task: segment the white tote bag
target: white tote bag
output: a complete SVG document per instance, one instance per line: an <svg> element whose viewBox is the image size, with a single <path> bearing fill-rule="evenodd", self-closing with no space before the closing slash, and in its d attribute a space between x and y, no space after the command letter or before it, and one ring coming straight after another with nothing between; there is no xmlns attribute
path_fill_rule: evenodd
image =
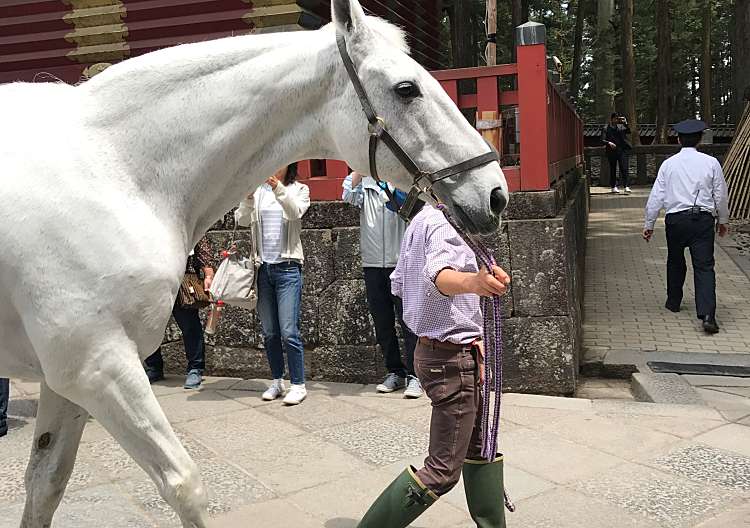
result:
<svg viewBox="0 0 750 528"><path fill-rule="evenodd" d="M257 275L257 270L253 259L242 256L236 251L228 251L224 259L220 264L216 272L209 291L216 302L220 300L229 305L236 306L251 310L255 309L257 302L257 291L256 287Z"/></svg>

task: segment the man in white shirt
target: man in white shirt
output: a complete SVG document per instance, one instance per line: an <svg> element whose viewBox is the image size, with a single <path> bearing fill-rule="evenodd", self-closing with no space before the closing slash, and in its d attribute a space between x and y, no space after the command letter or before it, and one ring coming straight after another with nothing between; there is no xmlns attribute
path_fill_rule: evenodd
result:
<svg viewBox="0 0 750 528"><path fill-rule="evenodd" d="M682 148L680 152L664 161L660 168L646 206L643 238L647 241L651 240L655 223L661 208L666 210L665 224L668 249L667 268L667 299L665 307L671 311L679 312L682 299L682 291L687 269L683 250L689 247L693 266L697 315L703 322L703 328L708 334L720 331L715 316L716 308L714 258L714 238L717 231L721 237L726 236L729 217L727 185L720 164L715 158L699 152L695 148L701 140L706 123L696 120L685 120L674 126Z"/></svg>

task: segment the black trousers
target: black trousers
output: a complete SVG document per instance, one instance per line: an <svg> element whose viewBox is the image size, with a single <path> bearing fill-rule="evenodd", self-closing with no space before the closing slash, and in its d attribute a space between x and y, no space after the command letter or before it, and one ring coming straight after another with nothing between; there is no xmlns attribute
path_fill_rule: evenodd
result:
<svg viewBox="0 0 750 528"><path fill-rule="evenodd" d="M5 378L0 378L0 435L7 433L7 413L9 398L9 379Z"/></svg>
<svg viewBox="0 0 750 528"><path fill-rule="evenodd" d="M628 155L624 152L618 152L616 153L608 153L607 158L609 163L611 187L615 187L618 183L617 176L617 168L619 164L620 175L619 184L624 187L629 187L629 172Z"/></svg>
<svg viewBox="0 0 750 528"><path fill-rule="evenodd" d="M703 212L695 216L687 212L680 212L667 215L665 219L668 251L667 266L667 303L678 307L683 295L683 286L687 269L684 252L685 248L689 248L694 272L695 299L697 314L699 318L709 315L714 316L716 309L714 258L715 220L711 213Z"/></svg>
<svg viewBox="0 0 750 528"><path fill-rule="evenodd" d="M199 317L199 313L197 309L186 309L175 305L172 313L183 335L183 340L187 361L187 372L197 369L202 372L205 368L205 348L203 328ZM144 361L147 368L158 372L163 372L164 368L163 358L161 352L161 347Z"/></svg>
<svg viewBox="0 0 750 528"><path fill-rule="evenodd" d="M414 375L413 359L417 338L409 329L403 320L403 311L401 299L391 294L391 286L390 275L395 268L379 268L363 267L368 306L375 324L376 339L384 354L386 367L389 372L396 373L400 376ZM397 318L404 334L405 350L405 364L402 360L395 325Z"/></svg>

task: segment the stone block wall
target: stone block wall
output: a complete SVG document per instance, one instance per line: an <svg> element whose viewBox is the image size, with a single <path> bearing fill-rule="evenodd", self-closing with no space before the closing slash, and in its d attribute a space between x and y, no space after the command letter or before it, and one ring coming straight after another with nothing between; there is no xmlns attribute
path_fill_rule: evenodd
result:
<svg viewBox="0 0 750 528"><path fill-rule="evenodd" d="M510 205L507 223L512 281L513 309L504 326L504 373L506 390L511 391L556 394L571 394L575 391L582 340L583 278L585 259L585 234L588 218L588 188L582 174L574 173L558 184L553 190L542 193L514 193L511 202L519 195L517 203L531 199L540 201L539 207L524 209L522 214Z"/></svg>
<svg viewBox="0 0 750 528"><path fill-rule="evenodd" d="M510 291L503 299L504 333L504 370L506 390L570 395L575 388L581 337L582 278L585 247L585 229L588 213L588 194L585 178L572 174L550 191L531 193L513 193L500 232L484 240L494 249L499 264L511 272L513 281ZM382 356L376 345L372 321L367 309L359 248L359 210L339 202L315 202L305 217L302 235L305 257L301 329L305 346L307 377L312 380L369 383L381 380L385 373ZM270 377L257 315L242 309L229 307L216 335L207 337L207 370L208 374L247 377ZM179 330L172 320L167 330L163 349L168 371L184 372L185 362ZM208 235L217 256L227 245L234 224L231 214L212 228ZM250 233L241 228L237 232L238 244L242 249Z"/></svg>

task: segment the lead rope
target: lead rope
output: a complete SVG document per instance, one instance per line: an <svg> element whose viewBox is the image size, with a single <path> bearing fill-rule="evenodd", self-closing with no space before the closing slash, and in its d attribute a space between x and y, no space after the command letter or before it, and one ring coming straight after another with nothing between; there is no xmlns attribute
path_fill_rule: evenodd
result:
<svg viewBox="0 0 750 528"><path fill-rule="evenodd" d="M481 298L481 305L483 316L483 339L485 346L484 379L482 387L482 413L481 420L483 437L482 442L482 457L489 462L493 461L497 454L497 442L499 430L502 393L502 380L503 376L502 365L503 350L502 343L502 318L500 297L496 295ZM480 264L490 271L496 262L491 251L465 234L452 217L444 204L440 203L436 206L444 215L447 220L475 254ZM504 504L509 511L514 512L515 506L504 488L503 490ZM490 418L490 397L493 390L495 394L495 400L491 421Z"/></svg>

